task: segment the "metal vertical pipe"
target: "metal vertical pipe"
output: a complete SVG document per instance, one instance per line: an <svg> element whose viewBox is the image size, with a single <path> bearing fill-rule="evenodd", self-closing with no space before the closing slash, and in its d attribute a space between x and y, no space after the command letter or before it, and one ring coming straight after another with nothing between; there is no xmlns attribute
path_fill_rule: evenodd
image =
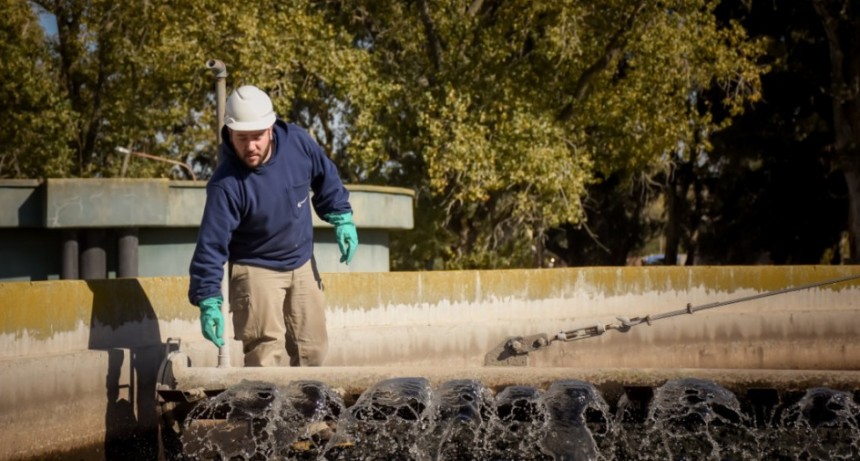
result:
<svg viewBox="0 0 860 461"><path fill-rule="evenodd" d="M123 159L121 167L120 176L122 178L124 178L127 171L130 160L132 153L132 147L130 146L123 151L119 152L123 154Z"/></svg>
<svg viewBox="0 0 860 461"><path fill-rule="evenodd" d="M222 144L221 131L224 123L226 104L226 78L228 74L224 63L219 60L212 59L207 62L207 67L215 72L216 84L216 104L217 126L216 126L218 145ZM229 290L228 265L225 264L224 271L225 276L222 282L222 295L224 301L222 305L222 312L225 319L229 318ZM218 361L218 366L222 368L226 368L230 367L230 357L228 335L226 329L224 337L225 344L219 348ZM221 160L216 153L216 164ZM226 322L226 326L231 324L231 322Z"/></svg>
<svg viewBox="0 0 860 461"><path fill-rule="evenodd" d="M79 278L79 249L78 232L75 230L64 230L62 237L62 266L61 279L68 280L74 280Z"/></svg>
<svg viewBox="0 0 860 461"><path fill-rule="evenodd" d="M123 228L118 230L117 242L118 258L117 277L137 277L139 274L138 270L139 260L139 237L137 228Z"/></svg>
<svg viewBox="0 0 860 461"><path fill-rule="evenodd" d="M102 229L87 229L85 233L84 246L80 254L80 278L85 280L98 279L107 279L106 236L106 230Z"/></svg>
<svg viewBox="0 0 860 461"><path fill-rule="evenodd" d="M212 59L206 62L207 68L211 69L215 73L216 85L216 114L217 118L216 133L219 146L221 142L221 129L224 124L226 101L226 78L228 74L225 64L219 60Z"/></svg>

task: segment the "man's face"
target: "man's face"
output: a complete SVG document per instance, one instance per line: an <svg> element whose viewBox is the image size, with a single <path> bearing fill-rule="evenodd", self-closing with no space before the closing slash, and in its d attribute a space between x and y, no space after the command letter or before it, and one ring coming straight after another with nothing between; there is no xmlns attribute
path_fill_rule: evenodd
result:
<svg viewBox="0 0 860 461"><path fill-rule="evenodd" d="M250 168L257 168L268 160L271 154L272 127L258 131L236 131L230 130L230 139L240 159Z"/></svg>

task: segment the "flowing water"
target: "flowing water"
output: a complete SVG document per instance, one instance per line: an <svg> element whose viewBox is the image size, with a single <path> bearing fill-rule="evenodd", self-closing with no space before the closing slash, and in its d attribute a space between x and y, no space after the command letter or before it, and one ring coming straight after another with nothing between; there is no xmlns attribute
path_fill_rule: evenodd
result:
<svg viewBox="0 0 860 461"><path fill-rule="evenodd" d="M347 406L339 393L320 382L302 380L280 388L267 383L246 381L195 406L183 423L181 439L185 458L204 460L366 460L434 461L438 460L679 461L769 461L860 460L860 407L855 394L817 387L803 392L777 394L774 390L753 390L740 397L713 382L695 379L672 380L657 388L630 388L611 405L592 384L580 381L559 381L544 389L513 385L495 393L476 380L452 380L434 388L426 378L398 378L378 382Z"/></svg>

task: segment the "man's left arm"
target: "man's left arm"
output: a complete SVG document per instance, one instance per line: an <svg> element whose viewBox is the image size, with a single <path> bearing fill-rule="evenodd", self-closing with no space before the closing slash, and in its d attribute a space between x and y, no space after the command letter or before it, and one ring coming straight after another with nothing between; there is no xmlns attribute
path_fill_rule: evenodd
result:
<svg viewBox="0 0 860 461"><path fill-rule="evenodd" d="M357 231L352 218L353 214L349 199L349 193L340 178L334 162L329 159L319 145L309 139L308 146L313 166L311 186L313 193L312 202L317 215L334 226L336 238L341 254L340 262L350 264L355 254L358 244Z"/></svg>

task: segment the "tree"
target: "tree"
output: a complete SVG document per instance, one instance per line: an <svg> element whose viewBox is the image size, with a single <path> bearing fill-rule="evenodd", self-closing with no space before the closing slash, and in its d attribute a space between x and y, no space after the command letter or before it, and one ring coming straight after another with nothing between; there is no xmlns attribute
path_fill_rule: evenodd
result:
<svg viewBox="0 0 860 461"><path fill-rule="evenodd" d="M55 126L65 126L71 133L56 143L75 160L53 170L38 166L51 157L46 153L33 156L35 167L3 173L15 177L56 175L86 177L97 176L107 177L120 175L121 158L116 152L118 147L184 162L199 156L214 159L215 145L213 78L203 65L211 58L227 62L231 86L252 82L270 92L280 114L311 128L333 156L338 149L333 105L349 100L348 90L360 87L368 74L360 69L364 53L354 47L350 39L332 28L310 2L260 2L250 5L209 1L173 1L41 0L37 2L11 1L28 19L5 17L13 24L30 24L27 43L13 37L3 45L24 58L41 49L43 60L27 64L35 69L28 74L10 73L7 88L16 95L34 91L40 82L53 82L51 87L41 91L51 97L43 101L45 116ZM173 176L169 163L135 161L127 172L131 176ZM44 39L30 7L57 19L57 36ZM40 71L42 80L26 76ZM4 136L0 142L11 143L11 138ZM15 114L26 113L14 105Z"/></svg>
<svg viewBox="0 0 860 461"><path fill-rule="evenodd" d="M3 80L0 90L0 142L4 146L0 153L0 177L13 178L60 176L67 172L71 162L72 150L68 147L72 137L70 109L58 94L59 86L49 48L35 12L27 3L17 0L2 0L4 14L0 16L0 70Z"/></svg>
<svg viewBox="0 0 860 461"><path fill-rule="evenodd" d="M724 90L722 103L732 115L757 95L760 68L755 61L761 49L735 24L720 26L713 15L714 1L679 1L656 5L649 2L579 2L419 1L394 4L354 0L328 3L369 52L384 93L383 106L361 105L351 150L371 179L418 186L420 214L428 212L446 217L416 231L401 260L405 267L434 267L420 249L427 245L444 258L444 267L528 266L538 259L550 228L582 225L586 215L582 200L597 177L614 177L630 188L644 170L668 168L673 151L689 156L697 133L718 130L726 121L712 119L709 108L689 104L691 94L717 86Z"/></svg>
<svg viewBox="0 0 860 461"><path fill-rule="evenodd" d="M586 225L589 188L609 179L628 189L683 162L695 164L708 147L708 137L757 95L760 67L755 63L760 49L737 24L719 24L714 15L715 0L674 0L667 3L612 1L502 1L498 0L377 2L368 0L306 0L290 3L270 1L239 5L211 0L173 1L42 0L37 7L56 16L59 26L44 68L57 84L57 107L65 107L73 135L64 140L75 161L65 173L72 176L118 176L120 169L117 146L181 161L214 153L212 80L202 64L215 57L228 65L231 87L250 82L271 93L278 113L309 128L351 182L383 183L416 189L418 229L395 243L395 268L460 268L540 265L548 235ZM136 162L129 174L143 176L170 174L165 165ZM724 95L711 106L695 96L718 87ZM729 117L715 118L716 105ZM575 257L572 241L567 243L568 255Z"/></svg>
<svg viewBox="0 0 860 461"><path fill-rule="evenodd" d="M843 172L849 196L849 228L855 245L860 242L860 6L856 1L842 0L813 0L813 5L821 20L829 49L830 65L830 93L832 108L832 120L834 131L833 157L836 164Z"/></svg>
<svg viewBox="0 0 860 461"><path fill-rule="evenodd" d="M41 39L48 50L44 55L45 80L52 83L52 108L64 112L63 124L71 134L60 138L65 145L58 151L71 152L72 160L56 171L30 171L31 176L55 175L87 177L118 175L121 163L115 149L122 147L178 159L200 139L191 135L198 122L194 114L205 91L201 81L184 72L197 63L188 62L182 48L176 46L175 37L157 34L171 21L165 2L128 2L61 0L46 0L35 2L16 2L23 8L32 9L56 19L56 35ZM139 163L132 166L131 174L144 176L166 174L165 164ZM41 152L34 157L39 161L52 157L54 152ZM12 45L20 47L21 43L13 40Z"/></svg>
<svg viewBox="0 0 860 461"><path fill-rule="evenodd" d="M725 2L717 15L741 21L752 36L765 41L768 45L765 58L772 70L762 78L762 100L735 120L731 126L712 137L711 163L715 167L702 177L708 194L704 209L706 222L700 237L700 261L704 263L745 264L764 262L779 264L805 264L830 263L840 235L848 226L848 196L845 181L832 154L833 137L828 42L812 2Z"/></svg>

